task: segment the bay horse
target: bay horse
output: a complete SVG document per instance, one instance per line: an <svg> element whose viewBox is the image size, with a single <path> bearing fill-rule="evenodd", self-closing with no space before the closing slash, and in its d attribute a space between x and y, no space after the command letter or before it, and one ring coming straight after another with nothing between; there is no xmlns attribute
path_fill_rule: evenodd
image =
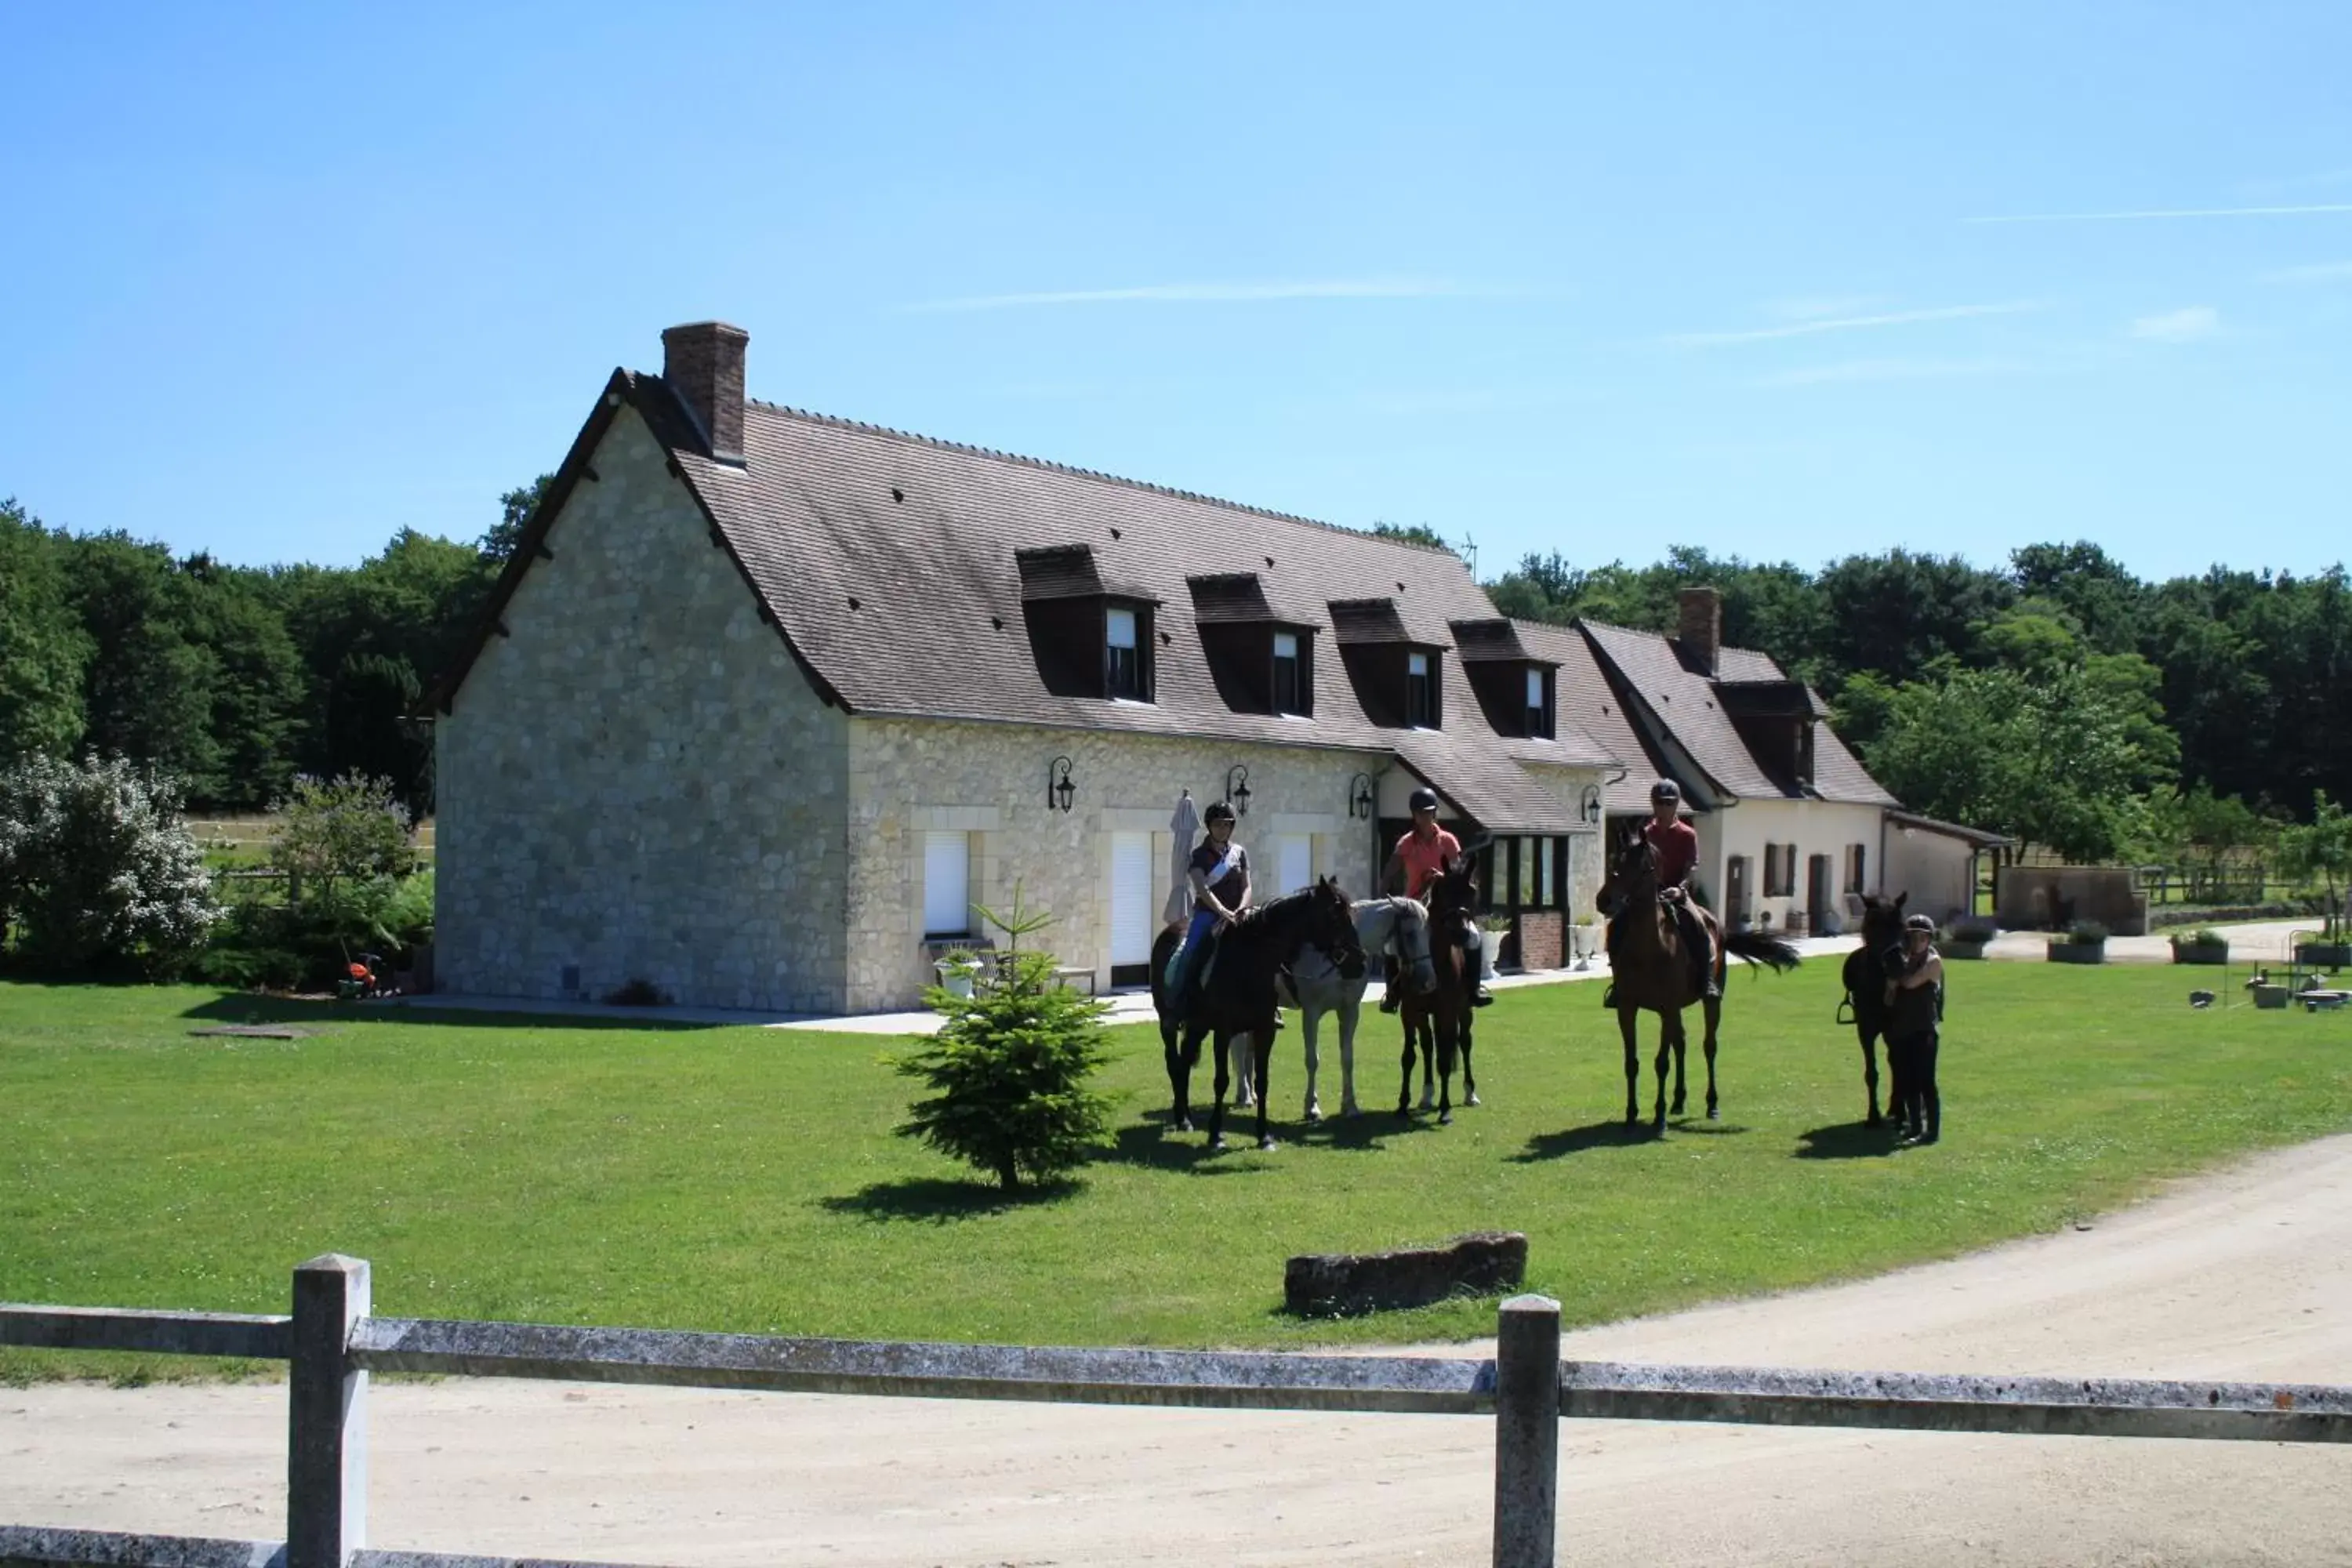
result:
<svg viewBox="0 0 2352 1568"><path fill-rule="evenodd" d="M1318 1094L1319 1024L1327 1014L1338 1019L1342 1078L1342 1116L1360 1115L1354 1076L1354 1047L1362 998L1369 985L1368 966L1350 974L1311 942L1278 978L1277 1001L1299 1009L1305 1050L1306 1083L1303 1114L1308 1124L1323 1121ZM1427 910L1419 901L1400 896L1358 900L1350 906L1359 945L1365 953L1391 952L1389 962L1403 965L1410 986L1424 993L1435 985ZM1235 1108L1247 1109L1254 1103L1251 1036L1234 1036L1235 1075L1241 1084Z"/></svg>
<svg viewBox="0 0 2352 1568"><path fill-rule="evenodd" d="M1461 938L1463 926L1474 919L1476 891L1473 862L1466 854L1454 858L1427 888L1436 984L1430 991L1404 995L1400 1009L1403 1026L1402 1079L1396 1115L1409 1118L1414 1064L1418 1054L1423 1076L1423 1110L1432 1109L1432 1079L1434 1076L1440 1125L1452 1124L1451 1078L1458 1058L1465 1079L1466 1107L1479 1104L1471 1064L1474 1009L1472 1000L1480 976L1470 965Z"/></svg>
<svg viewBox="0 0 2352 1568"><path fill-rule="evenodd" d="M1883 1125L1878 1091L1880 1079L1876 1046L1886 1037L1890 1088L1886 1104L1892 1112L1900 1105L1901 1082L1895 1076L1895 1057L1886 1032L1890 1011L1884 996L1888 976L1884 961L1890 950L1900 952L1903 940L1903 909L1907 900L1907 891L1890 900L1876 895L1863 894L1864 913L1861 946L1847 956L1841 973L1845 994L1838 1021L1854 1024L1863 1058L1867 1101L1867 1126Z"/></svg>
<svg viewBox="0 0 2352 1568"><path fill-rule="evenodd" d="M1343 969L1361 973L1364 963L1349 901L1335 881L1326 877L1310 888L1251 907L1215 939L1205 977L1196 985L1192 1009L1181 1023L1168 1016L1167 970L1181 936L1178 929L1164 930L1152 949L1151 987L1173 1099L1171 1126L1180 1131L1192 1131L1188 1088L1192 1070L1199 1064L1202 1035L1213 1035L1216 1072L1208 1146L1222 1149L1224 1100L1230 1086L1228 1048L1234 1036L1246 1034L1258 1043L1254 1068L1257 1137L1261 1150L1276 1147L1266 1125L1267 1066L1277 1019L1276 975L1281 967L1296 963L1302 950L1311 943Z"/></svg>
<svg viewBox="0 0 2352 1568"><path fill-rule="evenodd" d="M1646 1009L1661 1016L1661 1039L1655 1064L1658 1089L1652 1127L1662 1134L1669 1113L1665 1087L1670 1054L1675 1080L1671 1112L1680 1116L1685 1105L1685 1065L1687 1044L1682 1012L1695 1003L1703 1006L1707 1120L1719 1118L1716 1069L1722 986L1728 954L1765 964L1779 972L1796 967L1801 959L1791 942L1761 931L1725 933L1711 914L1698 911L1708 945L1707 967L1719 994L1703 996L1685 948L1679 923L1658 892L1656 851L1636 826L1622 841L1600 894L1601 910L1625 927L1612 962L1612 988L1623 1045L1627 1094L1625 1125L1639 1125L1637 1033L1638 1015Z"/></svg>

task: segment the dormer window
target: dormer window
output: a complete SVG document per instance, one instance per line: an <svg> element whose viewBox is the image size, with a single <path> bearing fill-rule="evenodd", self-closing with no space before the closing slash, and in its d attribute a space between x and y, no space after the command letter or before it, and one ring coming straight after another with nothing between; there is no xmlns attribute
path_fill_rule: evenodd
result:
<svg viewBox="0 0 2352 1568"><path fill-rule="evenodd" d="M1438 728L1438 704L1433 654L1413 649L1407 656L1406 689L1406 722L1409 727L1433 729Z"/></svg>
<svg viewBox="0 0 2352 1568"><path fill-rule="evenodd" d="M1529 738L1552 739L1555 733L1554 714L1553 673L1543 667L1529 666L1525 671L1525 732Z"/></svg>
<svg viewBox="0 0 2352 1568"><path fill-rule="evenodd" d="M1022 583L1022 613L1039 678L1047 691L1060 697L1122 700L1147 702L1153 700L1152 616L1157 601L1134 586L1103 579L1089 545L1041 546L1014 552Z"/></svg>
<svg viewBox="0 0 2352 1568"><path fill-rule="evenodd" d="M1139 612L1131 607L1115 605L1106 608L1105 693L1108 698L1144 701L1145 698L1139 636Z"/></svg>
<svg viewBox="0 0 2352 1568"><path fill-rule="evenodd" d="M1272 652L1273 664L1272 672L1273 706L1276 714L1303 715L1311 711L1307 700L1307 689L1303 680L1304 668L1298 636L1294 632L1277 631L1273 635Z"/></svg>

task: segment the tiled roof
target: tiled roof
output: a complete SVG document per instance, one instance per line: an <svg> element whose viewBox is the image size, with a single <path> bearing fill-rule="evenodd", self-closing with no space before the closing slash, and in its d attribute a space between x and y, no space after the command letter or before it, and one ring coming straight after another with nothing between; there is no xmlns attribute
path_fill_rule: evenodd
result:
<svg viewBox="0 0 2352 1568"><path fill-rule="evenodd" d="M1556 684L1557 722L1560 728L1576 727L1613 757L1625 773L1605 783L1604 807L1610 813L1646 813L1650 785L1668 772L1663 759L1646 743L1607 680L1583 635L1573 627L1517 619L1511 624L1532 657L1559 665Z"/></svg>
<svg viewBox="0 0 2352 1568"><path fill-rule="evenodd" d="M1454 554L1148 484L752 402L746 405L743 465L709 458L659 377L622 373L613 384L646 415L805 669L852 712L1015 722L1397 753L1497 833L1566 832L1574 817L1520 763L1606 766L1610 754L1567 721L1554 742L1505 739L1490 731L1456 658L1442 659L1444 733L1374 726L1359 705L1341 658L1315 659L1313 720L1234 711L1219 695L1195 630L1195 579L1251 578L1264 604L1283 621L1448 649L1454 623L1491 621L1495 607ZM1082 591L1087 572L1108 592L1159 603L1153 628L1154 701L1145 704L1057 695L1045 689L1024 625L1024 576L1031 594ZM1213 586L1209 594L1231 608L1236 590Z"/></svg>
<svg viewBox="0 0 2352 1568"><path fill-rule="evenodd" d="M1723 706L1715 680L1675 638L1587 621L1580 624L1600 656L1609 661L1669 732L1717 784L1741 798L1806 798L1893 806L1899 803L1873 779L1823 721L1813 721L1814 776L1811 792L1764 765L1744 742ZM1724 648L1717 660L1717 677L1738 684L1788 681L1772 659L1755 650ZM1807 690L1807 703L1818 705L1818 698Z"/></svg>
<svg viewBox="0 0 2352 1568"><path fill-rule="evenodd" d="M1536 658L1520 640L1510 619L1495 617L1483 621L1455 621L1451 627L1459 657L1464 662L1523 661Z"/></svg>

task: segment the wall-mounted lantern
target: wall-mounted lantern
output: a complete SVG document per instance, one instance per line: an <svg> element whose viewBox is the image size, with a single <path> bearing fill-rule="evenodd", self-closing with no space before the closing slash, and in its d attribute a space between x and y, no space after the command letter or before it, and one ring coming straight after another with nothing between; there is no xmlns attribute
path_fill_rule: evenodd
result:
<svg viewBox="0 0 2352 1568"><path fill-rule="evenodd" d="M1047 798L1049 809L1057 809L1066 814L1072 812L1076 790L1071 778L1072 760L1065 755L1056 757L1049 765L1049 781Z"/></svg>
<svg viewBox="0 0 2352 1568"><path fill-rule="evenodd" d="M1349 811L1350 817L1370 820L1377 806L1373 783L1369 774L1359 772L1349 781Z"/></svg>
<svg viewBox="0 0 2352 1568"><path fill-rule="evenodd" d="M1601 821L1603 813L1603 794L1598 785L1587 785L1582 792L1580 813L1582 820L1587 824L1597 825Z"/></svg>
<svg viewBox="0 0 2352 1568"><path fill-rule="evenodd" d="M1229 769L1225 785L1225 798L1239 816L1247 816L1251 794L1247 783L1248 773L1245 765L1236 764Z"/></svg>

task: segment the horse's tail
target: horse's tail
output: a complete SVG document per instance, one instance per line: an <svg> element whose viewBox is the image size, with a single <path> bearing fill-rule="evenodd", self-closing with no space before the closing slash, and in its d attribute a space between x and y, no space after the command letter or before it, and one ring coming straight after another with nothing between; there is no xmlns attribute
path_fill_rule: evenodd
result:
<svg viewBox="0 0 2352 1568"><path fill-rule="evenodd" d="M1745 931L1725 934L1722 940L1724 953L1769 966L1777 973L1793 969L1802 962L1798 950L1790 941L1759 931Z"/></svg>

